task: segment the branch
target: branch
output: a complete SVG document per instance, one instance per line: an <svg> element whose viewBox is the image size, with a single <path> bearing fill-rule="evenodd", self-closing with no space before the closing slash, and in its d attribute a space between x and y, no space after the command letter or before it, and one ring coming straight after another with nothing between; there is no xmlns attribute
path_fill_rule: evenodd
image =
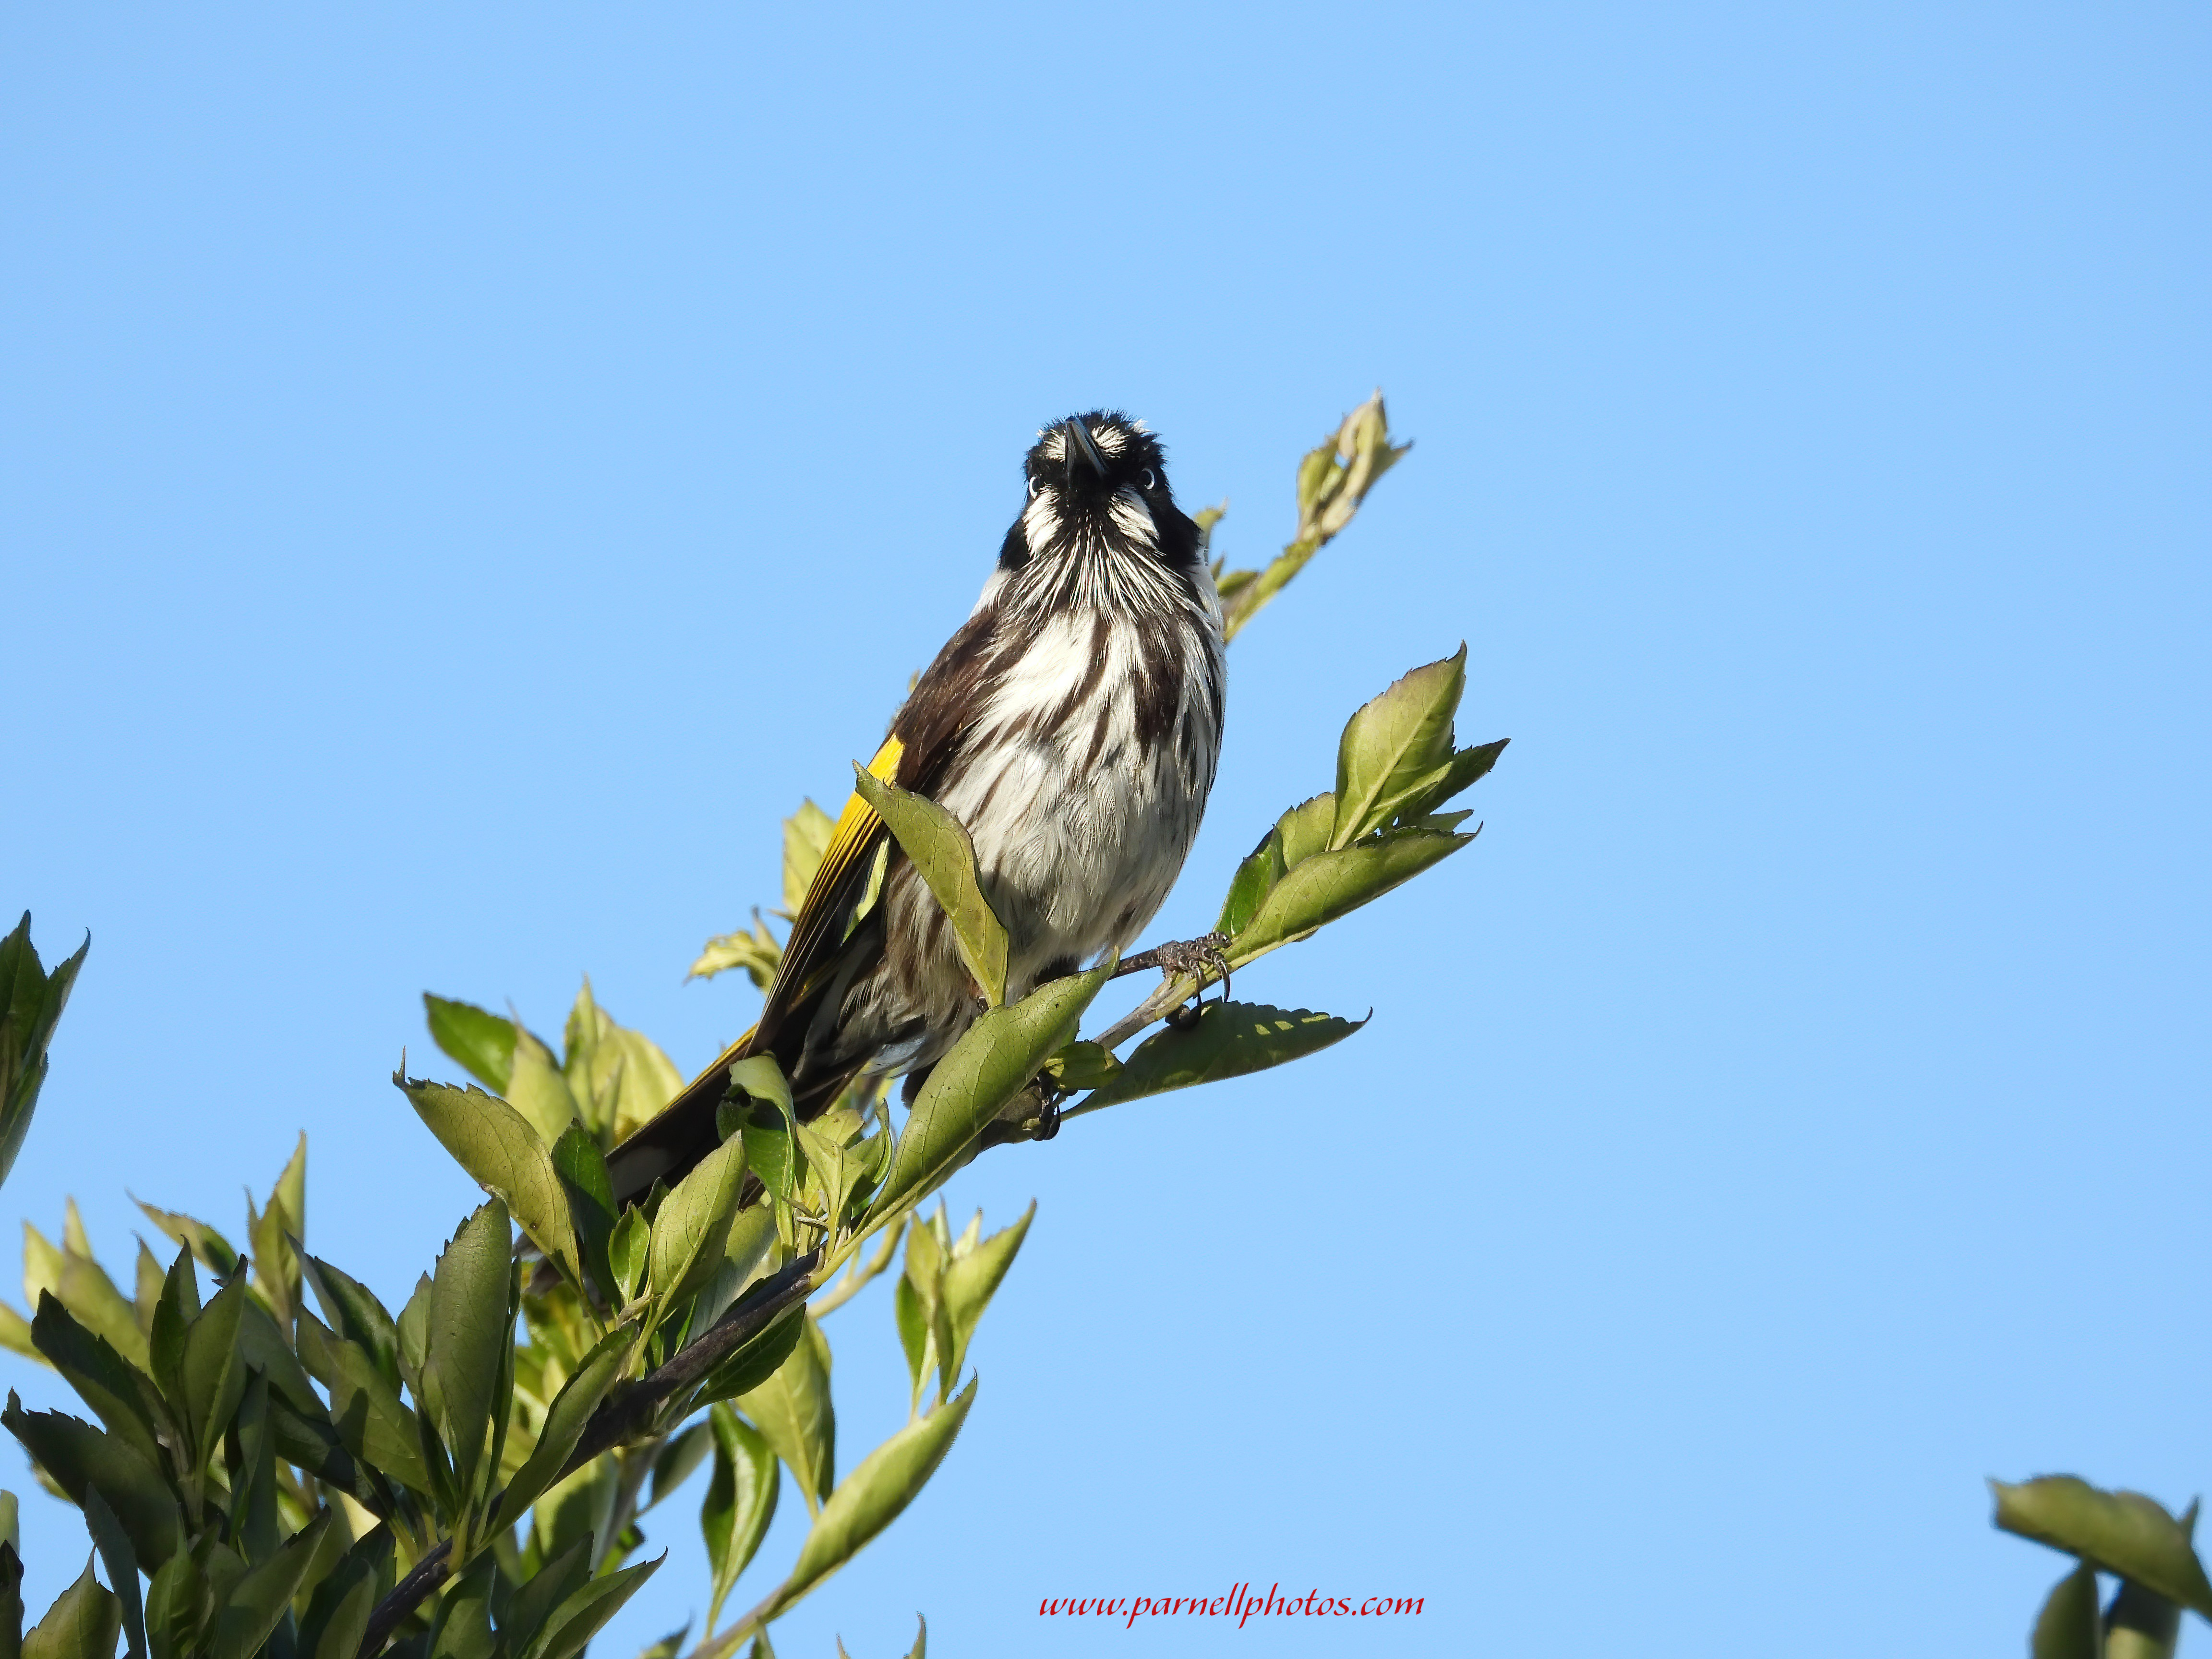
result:
<svg viewBox="0 0 2212 1659"><path fill-rule="evenodd" d="M441 1586L450 1575L451 1539L447 1539L429 1550L374 1608L356 1659L374 1659L396 1630L426 1597Z"/></svg>
<svg viewBox="0 0 2212 1659"><path fill-rule="evenodd" d="M559 1478L566 1478L604 1452L643 1431L661 1402L686 1386L697 1384L722 1360L812 1291L811 1276L820 1257L818 1250L800 1257L756 1287L751 1297L733 1307L699 1340L608 1401L595 1413ZM374 1608L356 1659L375 1659L398 1627L450 1577L451 1538L435 1544ZM493 1499L484 1513L487 1526L497 1519L502 1495Z"/></svg>
<svg viewBox="0 0 2212 1659"><path fill-rule="evenodd" d="M753 1294L733 1307L706 1333L671 1359L601 1405L590 1421L559 1479L572 1474L601 1453L644 1431L663 1400L703 1380L719 1363L812 1292L811 1276L820 1260L818 1249L799 1258L755 1288Z"/></svg>

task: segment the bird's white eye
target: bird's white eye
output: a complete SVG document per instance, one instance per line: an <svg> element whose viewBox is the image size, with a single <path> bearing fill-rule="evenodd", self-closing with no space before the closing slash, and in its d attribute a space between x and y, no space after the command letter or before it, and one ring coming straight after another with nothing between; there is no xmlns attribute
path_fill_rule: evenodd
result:
<svg viewBox="0 0 2212 1659"><path fill-rule="evenodd" d="M1033 477L1028 482L1027 489L1029 497L1033 500L1036 495L1040 488L1039 481Z"/></svg>
<svg viewBox="0 0 2212 1659"><path fill-rule="evenodd" d="M1155 482L1154 474L1151 469L1146 468L1140 471L1141 488L1147 490L1154 487Z"/></svg>

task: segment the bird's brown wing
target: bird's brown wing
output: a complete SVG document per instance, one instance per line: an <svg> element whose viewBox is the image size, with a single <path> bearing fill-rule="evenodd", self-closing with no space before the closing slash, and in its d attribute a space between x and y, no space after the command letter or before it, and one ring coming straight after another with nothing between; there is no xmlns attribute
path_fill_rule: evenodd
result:
<svg viewBox="0 0 2212 1659"><path fill-rule="evenodd" d="M727 1092L729 1066L752 1054L772 1054L790 1075L823 995L853 967L853 952L880 953L882 932L864 925L902 854L883 821L856 792L848 799L796 917L758 1023L681 1091L663 1111L611 1152L608 1161L617 1206L642 1198L656 1178L676 1182L717 1145L716 1114ZM970 617L920 678L867 769L879 779L927 793L933 790L983 697L987 652L995 612L987 608ZM802 1117L825 1108L851 1079L852 1071L807 1079L793 1091Z"/></svg>

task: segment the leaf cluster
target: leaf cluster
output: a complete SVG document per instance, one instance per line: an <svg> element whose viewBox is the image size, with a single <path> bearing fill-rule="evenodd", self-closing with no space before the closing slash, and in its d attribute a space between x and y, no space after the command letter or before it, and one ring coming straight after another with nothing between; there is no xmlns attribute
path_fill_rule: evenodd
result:
<svg viewBox="0 0 2212 1659"><path fill-rule="evenodd" d="M1174 972L1133 1013L1087 1039L1080 1028L1114 961L1012 995L1007 932L986 896L967 830L939 805L858 769L856 787L940 903L986 1006L900 1115L870 1079L805 1122L773 1059L731 1064L714 1151L676 1181L617 1206L606 1154L675 1097L685 1080L656 1043L612 1019L585 982L555 1047L512 1014L426 994L430 1033L474 1085L394 1076L416 1116L487 1194L394 1312L362 1281L307 1250L305 1139L262 1205L248 1200L244 1251L196 1218L141 1206L175 1253L166 1263L142 1242L129 1296L96 1261L72 1203L58 1246L26 1230L27 1317L0 1306L0 1342L62 1372L91 1415L7 1411L43 1482L81 1508L109 1587L87 1571L23 1644L61 1656L244 1659L571 1659L652 1572L642 1522L700 1469L708 1473L699 1517L711 1568L707 1627L690 1659L724 1659L821 1583L911 1504L949 1451L978 1395L969 1360L980 1321L1025 1240L1035 1208L995 1234L921 1208L968 1161L998 1145L1051 1134L1063 1117L1270 1067L1340 1042L1361 1023L1299 1009L1215 1000L1186 1010L1206 975ZM1456 747L1452 722L1464 685L1465 650L1404 677L1353 715L1339 741L1334 788L1285 811L1231 877L1217 938L1231 969L1314 933L1469 843L1445 803L1486 772L1504 744ZM1218 576L1232 634L1345 526L1396 459L1378 394L1299 465L1297 537L1266 568ZM893 1267L892 1320L909 1372L908 1420L841 1474L827 1316ZM53 1021L83 952L46 976L28 952L27 923L0 949L9 1104L34 1095ZM725 1603L763 1546L787 1471L809 1522L794 1558L750 1610L720 1631ZM784 823L781 912L795 912L831 839L831 818L809 800ZM757 910L751 927L710 939L692 975L741 969L767 986L782 949ZM11 1593L20 1566L0 1543L0 1591ZM689 1627L649 1651L674 1659Z"/></svg>

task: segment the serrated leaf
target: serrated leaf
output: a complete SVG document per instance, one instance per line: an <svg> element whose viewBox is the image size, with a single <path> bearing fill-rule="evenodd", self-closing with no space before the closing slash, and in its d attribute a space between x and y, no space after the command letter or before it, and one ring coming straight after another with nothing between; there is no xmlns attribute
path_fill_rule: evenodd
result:
<svg viewBox="0 0 2212 1659"><path fill-rule="evenodd" d="M1997 1527L2057 1548L2142 1585L2177 1603L2212 1619L2212 1587L2191 1544L2188 1531L2154 1499L2131 1492L2106 1492L2073 1476L2050 1476L2015 1485L1991 1480Z"/></svg>
<svg viewBox="0 0 2212 1659"><path fill-rule="evenodd" d="M834 1485L835 1418L830 1384L830 1358L829 1346L818 1326L810 1319L784 1361L768 1379L738 1398L737 1403L792 1472L811 1513L817 1512Z"/></svg>
<svg viewBox="0 0 2212 1659"><path fill-rule="evenodd" d="M1139 1043L1115 1078L1070 1109L1075 1115L1151 1095L1251 1073L1287 1063L1335 1044L1365 1024L1306 1010L1285 1010L1271 1006L1212 1001L1204 1004L1194 1024L1184 1029L1165 1028Z"/></svg>
<svg viewBox="0 0 2212 1659"><path fill-rule="evenodd" d="M96 1486L123 1527L139 1560L161 1562L175 1552L183 1536L181 1516L161 1474L125 1442L72 1416L57 1412L26 1412L11 1389L1 1421L70 1500L82 1506L87 1491Z"/></svg>
<svg viewBox="0 0 2212 1659"><path fill-rule="evenodd" d="M710 1605L706 1631L711 1636L730 1589L757 1553L773 1518L780 1488L777 1457L766 1438L727 1405L719 1403L711 1407L708 1422L715 1463L700 1517L711 1571Z"/></svg>
<svg viewBox="0 0 2212 1659"><path fill-rule="evenodd" d="M510 1218L506 1206L495 1197L465 1220L435 1263L423 1371L424 1402L451 1460L459 1491L465 1497L476 1490L476 1477L488 1443L495 1408L504 1411L506 1401L495 1397L502 1359L513 1352L514 1314Z"/></svg>
<svg viewBox="0 0 2212 1659"><path fill-rule="evenodd" d="M121 1629L121 1608L114 1595L96 1582L89 1557L84 1572L54 1603L35 1627L23 1638L22 1659L112 1659Z"/></svg>
<svg viewBox="0 0 2212 1659"><path fill-rule="evenodd" d="M423 998L429 1031L440 1048L491 1091L504 1096L511 1078L517 1030L514 1022L473 1005L424 993Z"/></svg>
<svg viewBox="0 0 2212 1659"><path fill-rule="evenodd" d="M42 1294L30 1332L40 1353L59 1371L109 1431L139 1454L149 1468L159 1471L165 1462L156 1437L167 1415L150 1379L119 1355L109 1343L82 1327L52 1294Z"/></svg>
<svg viewBox="0 0 2212 1659"><path fill-rule="evenodd" d="M981 891L973 844L965 828L948 811L927 798L883 781L855 762L856 790L886 825L951 921L961 960L987 1001L994 1008L1005 1002L1009 946L1006 927Z"/></svg>
<svg viewBox="0 0 2212 1659"><path fill-rule="evenodd" d="M780 1614L826 1578L895 1519L921 1490L949 1450L973 1402L978 1383L972 1380L962 1393L926 1417L908 1424L873 1450L833 1492L811 1528L788 1577L775 1594L771 1617Z"/></svg>
<svg viewBox="0 0 2212 1659"><path fill-rule="evenodd" d="M935 1067L915 1103L880 1189L870 1207L871 1215L883 1215L904 1202L918 1199L964 1161L987 1124L1033 1079L1046 1060L1073 1038L1082 1013L1113 969L1109 963L1088 971L1049 982L1012 1006L988 1010L980 1016Z"/></svg>
<svg viewBox="0 0 2212 1659"><path fill-rule="evenodd" d="M567 1196L545 1141L508 1103L471 1087L465 1091L441 1085L412 1081L396 1075L394 1080L439 1141L486 1191L504 1202L515 1222L546 1256L580 1283L581 1270Z"/></svg>

